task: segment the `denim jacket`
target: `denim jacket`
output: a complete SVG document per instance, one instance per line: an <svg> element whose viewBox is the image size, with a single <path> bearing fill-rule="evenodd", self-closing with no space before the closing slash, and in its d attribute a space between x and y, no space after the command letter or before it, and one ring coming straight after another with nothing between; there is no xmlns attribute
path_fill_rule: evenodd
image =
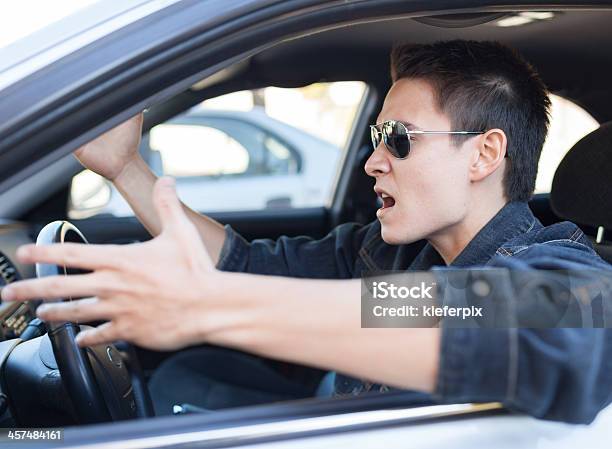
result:
<svg viewBox="0 0 612 449"><path fill-rule="evenodd" d="M545 283L546 277L541 270L573 269L596 269L612 274L612 267L599 257L582 231L574 223L564 222L545 227L534 217L526 202L509 202L480 231L448 268L430 243L419 242L409 245L388 245L382 239L378 220L366 225L350 223L338 226L322 239L316 240L305 236L255 240L249 243L228 226L218 266L220 270L306 278L344 279L359 278L368 273L386 270L428 270L479 267L507 268L509 282L513 283L512 270L531 270ZM528 413L536 417L579 423L590 423L600 410L612 401L612 330L601 328L588 329L578 328L539 329L519 328L497 329L455 328L442 327L440 361L435 392L431 395L414 392L415 403L501 402L508 408ZM387 391L387 387L337 374L335 386L335 395L356 395L369 390Z"/></svg>

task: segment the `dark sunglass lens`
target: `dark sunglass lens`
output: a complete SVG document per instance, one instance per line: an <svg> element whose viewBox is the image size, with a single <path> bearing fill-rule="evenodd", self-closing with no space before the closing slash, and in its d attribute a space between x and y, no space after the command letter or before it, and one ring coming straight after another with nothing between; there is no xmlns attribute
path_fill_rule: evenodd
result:
<svg viewBox="0 0 612 449"><path fill-rule="evenodd" d="M410 149L410 140L405 128L400 122L389 122L384 125L384 129L385 143L390 151L395 157L403 159L408 156Z"/></svg>
<svg viewBox="0 0 612 449"><path fill-rule="evenodd" d="M374 151L377 148L380 143L380 132L376 129L375 125L370 127L371 135L371 139Z"/></svg>

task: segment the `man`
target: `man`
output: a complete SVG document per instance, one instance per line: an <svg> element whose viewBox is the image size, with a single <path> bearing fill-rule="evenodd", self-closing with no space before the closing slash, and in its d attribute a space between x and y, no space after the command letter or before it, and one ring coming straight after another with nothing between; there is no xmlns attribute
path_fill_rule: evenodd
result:
<svg viewBox="0 0 612 449"><path fill-rule="evenodd" d="M595 253L577 226L567 222L544 228L525 204L533 192L539 155L547 132L549 100L546 89L532 67L511 50L496 43L453 41L430 45L398 46L392 53L392 85L371 134L375 148L365 165L383 205L370 225L343 224L319 241L304 237L247 242L232 230L179 204L171 179L156 179L138 154L142 115L132 119L75 152L82 164L112 181L154 237L150 242L121 246L74 245L19 248L20 261L65 264L93 271L89 274L21 281L2 290L3 300L38 298L89 297L83 300L45 305L37 310L42 319L80 321L107 320L106 324L78 335L79 345L90 345L124 339L145 347L168 350L205 342L337 372L336 391L353 395L380 385L423 392L442 402L496 401L538 417L589 423L610 400L612 335L605 329L550 329L361 328L359 279L367 271L392 270L426 271L435 266L512 268L530 272L537 268L610 269ZM425 238L428 243L414 259L404 245ZM510 272L506 272L510 292L517 288Z"/></svg>

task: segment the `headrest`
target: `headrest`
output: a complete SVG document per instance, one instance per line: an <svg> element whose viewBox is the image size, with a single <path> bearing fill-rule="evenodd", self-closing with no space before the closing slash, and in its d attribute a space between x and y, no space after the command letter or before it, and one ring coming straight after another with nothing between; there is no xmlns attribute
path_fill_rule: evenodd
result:
<svg viewBox="0 0 612 449"><path fill-rule="evenodd" d="M565 156L555 172L550 196L551 206L554 212L561 217L583 225L595 227L602 226L606 229L612 229L612 122L607 122L577 142Z"/></svg>

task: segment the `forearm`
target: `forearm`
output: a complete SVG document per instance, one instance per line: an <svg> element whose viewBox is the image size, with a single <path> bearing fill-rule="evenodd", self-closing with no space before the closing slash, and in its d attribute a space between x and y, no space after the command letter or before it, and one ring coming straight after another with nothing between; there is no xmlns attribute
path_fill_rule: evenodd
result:
<svg viewBox="0 0 612 449"><path fill-rule="evenodd" d="M354 377L401 388L430 392L434 390L438 367L440 330L436 328L401 329L381 328L361 328L360 307L360 280L338 281L303 280L242 274L227 274L217 306L207 309L209 314L204 321L205 336L200 337L212 343L236 348L268 357L340 372Z"/></svg>
<svg viewBox="0 0 612 449"><path fill-rule="evenodd" d="M152 236L157 236L161 231L161 223L153 204L153 188L156 178L143 159L139 155L122 170L120 174L113 180L115 186L131 207L139 220ZM195 225L213 262L217 263L225 238L225 232L223 226L213 219L198 213L183 204L183 209L188 217Z"/></svg>

